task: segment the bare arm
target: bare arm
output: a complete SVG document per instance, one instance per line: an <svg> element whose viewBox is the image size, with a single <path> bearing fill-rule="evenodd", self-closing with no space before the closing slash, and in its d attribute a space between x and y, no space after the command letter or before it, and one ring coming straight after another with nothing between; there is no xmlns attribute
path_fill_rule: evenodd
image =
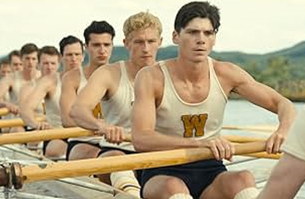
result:
<svg viewBox="0 0 305 199"><path fill-rule="evenodd" d="M71 107L77 96L77 91L79 84L80 80L78 70L72 70L65 75L63 76L62 83L60 101L61 116L62 124L65 127L72 127L77 126L75 122L73 121L69 115L69 113L71 109Z"/></svg>
<svg viewBox="0 0 305 199"><path fill-rule="evenodd" d="M1 78L0 85L0 101L3 102L3 100L7 92L9 92L9 91L12 86L12 82L13 80L11 76L7 77L6 77L2 79Z"/></svg>
<svg viewBox="0 0 305 199"><path fill-rule="evenodd" d="M156 69L153 69L156 71L149 71L150 69L146 68L139 72L135 81L135 99L133 106L131 118L132 130L132 139L135 149L142 152L147 151L154 151L175 149L180 148L184 148L207 147L211 149L214 155L218 159L226 158L230 160L232 152L234 154L234 148L230 143L225 140L221 138L216 138L212 140L197 140L190 138L177 137L165 135L155 131L156 117L156 102L158 98L160 99L163 92L160 88L163 88L162 82L162 76L157 74L153 77L151 73L158 73ZM220 149L227 152L220 153Z"/></svg>
<svg viewBox="0 0 305 199"><path fill-rule="evenodd" d="M236 68L232 71L234 72L233 79L240 81L234 83L236 84L233 91L237 93L245 98L251 102L272 112L278 115L279 122L279 126L276 132L272 135L268 141L267 146L267 152L272 153L279 152L280 145L282 144L291 125L295 117L295 109L293 104L286 98L281 95L273 89L267 86L256 81L247 73L239 68Z"/></svg>
<svg viewBox="0 0 305 199"><path fill-rule="evenodd" d="M38 81L36 86L33 89L32 87L28 85L22 88L22 92L27 93L26 97L22 97L20 100L20 115L27 125L37 129L41 128L40 122L38 122L35 118L35 110L41 103L49 91L48 92L50 82L45 80L44 78Z"/></svg>
<svg viewBox="0 0 305 199"><path fill-rule="evenodd" d="M99 130L100 125L103 125L103 120L97 119L93 116L93 111L95 107L105 95L111 83L111 79L109 70L105 70L100 68L92 74L87 84L76 98L71 108L70 116L74 121L77 125L87 129L94 130Z"/></svg>

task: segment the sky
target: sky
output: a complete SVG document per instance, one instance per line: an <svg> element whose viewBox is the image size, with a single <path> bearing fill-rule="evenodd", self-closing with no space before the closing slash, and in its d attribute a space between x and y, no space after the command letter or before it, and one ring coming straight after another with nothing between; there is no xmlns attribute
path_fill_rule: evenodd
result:
<svg viewBox="0 0 305 199"><path fill-rule="evenodd" d="M14 49L20 49L23 44L30 42L36 43L40 47L47 45L53 45L57 47L60 39L68 35L75 35L83 40L83 30L94 20L105 20L114 26L116 32L116 36L114 40L114 45L123 45L123 33L122 29L124 21L130 16L141 11L147 11L159 17L163 25L163 46L172 45L171 36L173 29L174 19L179 8L190 0L89 0L0 0L0 56L8 53ZM257 53L262 54L290 47L300 42L305 40L305 0L210 0L211 3L219 7L221 16L221 25L217 37L216 45L213 50L220 51L239 51L249 53Z"/></svg>

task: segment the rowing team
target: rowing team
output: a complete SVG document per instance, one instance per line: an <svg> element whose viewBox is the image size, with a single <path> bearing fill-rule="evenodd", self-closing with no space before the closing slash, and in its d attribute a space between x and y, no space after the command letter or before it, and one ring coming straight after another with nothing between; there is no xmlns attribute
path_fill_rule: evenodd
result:
<svg viewBox="0 0 305 199"><path fill-rule="evenodd" d="M84 31L85 47L89 57L89 63L85 68L80 67L84 57L83 43L75 36L67 36L60 41L60 54L54 46L44 46L38 51L37 45L30 43L21 47L19 60L24 68L21 72L16 66L14 74L3 78L0 83L0 97L4 99L8 92L10 99L2 104L14 113L19 113L26 125L26 129L43 129L78 126L95 131L97 136L74 138L66 140L52 140L43 144L44 154L49 157L66 155L67 160L72 160L130 154L138 152L155 151L183 148L205 147L211 150L215 158L182 165L135 171L114 172L106 175L97 175L99 179L136 196L151 199L227 198L242 199L256 198L258 194L253 175L247 171L232 172L227 170L221 159L231 159L235 149L233 144L220 136L225 106L231 93L236 93L253 103L277 114L279 119L279 127L268 139L265 150L269 153L278 153L295 116L295 110L292 103L271 88L256 81L240 67L232 63L215 60L209 57L215 43L220 24L219 9L207 2L191 2L182 6L176 15L172 40L178 47L178 56L172 59L156 62L156 55L162 41L162 25L157 17L147 12L141 12L131 16L124 23L123 30L125 37L124 44L129 53L129 60L108 64L112 50L115 31L107 21L93 21ZM304 163L289 153L305 154L299 148L291 147L298 139L290 138L281 149L287 151L271 178L267 188L259 198L291 198L297 188L292 185L279 186L288 173L283 173L289 164L286 159L292 159L304 167ZM47 118L47 122L38 122L34 116L45 111ZM18 53L10 53L9 60L12 66L18 58ZM132 134L132 143L123 142L127 134ZM57 72L60 58L64 67L61 73ZM275 191L274 187L285 187ZM296 156L304 160L304 155ZM41 70L37 71L37 62ZM43 101L45 109L40 105Z"/></svg>

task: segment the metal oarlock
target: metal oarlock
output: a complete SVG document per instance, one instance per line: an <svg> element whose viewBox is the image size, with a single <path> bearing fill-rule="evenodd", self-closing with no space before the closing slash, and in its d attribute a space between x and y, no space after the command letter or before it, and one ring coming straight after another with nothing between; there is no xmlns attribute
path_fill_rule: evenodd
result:
<svg viewBox="0 0 305 199"><path fill-rule="evenodd" d="M10 189L13 188L18 189L22 188L23 184L22 174L21 165L17 163L12 164L10 163L1 163L0 168L0 186L2 186Z"/></svg>

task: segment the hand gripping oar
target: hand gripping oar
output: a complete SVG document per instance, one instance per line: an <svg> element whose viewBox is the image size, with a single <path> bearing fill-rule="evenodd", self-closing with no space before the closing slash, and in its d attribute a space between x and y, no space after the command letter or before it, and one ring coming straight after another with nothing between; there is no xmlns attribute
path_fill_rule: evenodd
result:
<svg viewBox="0 0 305 199"><path fill-rule="evenodd" d="M53 163L42 165L37 165L21 167L19 164L14 164L9 167L0 169L0 186L13 186L18 189L21 188L24 183L70 177L85 176L93 174L103 174L117 171L142 169L184 164L200 160L209 159L213 158L212 152L206 148L190 148L186 149L180 149L155 152L150 152L135 154L120 156L107 157L95 159L90 159L65 162ZM254 142L252 143L240 144L236 146L236 150L235 155L240 155L245 154L265 151L265 142Z"/></svg>

